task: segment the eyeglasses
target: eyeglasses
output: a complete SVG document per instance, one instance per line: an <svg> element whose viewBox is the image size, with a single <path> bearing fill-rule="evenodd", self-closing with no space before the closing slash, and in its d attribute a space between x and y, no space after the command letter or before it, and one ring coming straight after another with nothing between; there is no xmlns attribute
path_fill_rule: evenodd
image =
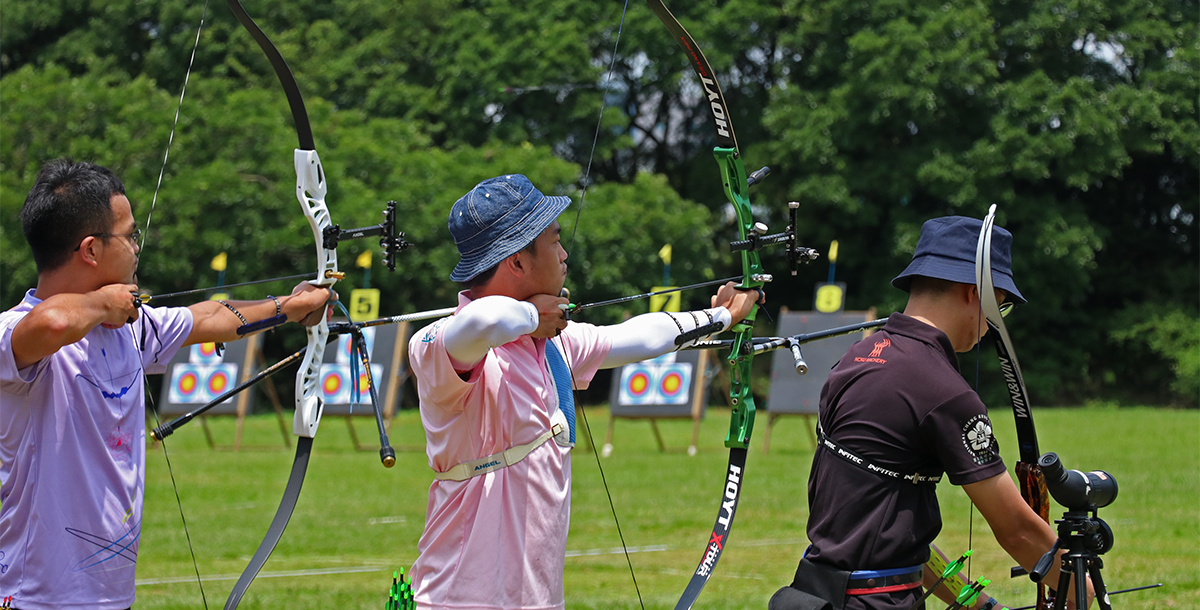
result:
<svg viewBox="0 0 1200 610"><path fill-rule="evenodd" d="M100 233L94 233L88 236L93 237L107 238L111 237L122 237L129 238L134 246L140 241L142 233L140 228L136 228L133 232L126 234ZM82 245L75 247L74 251L79 251Z"/></svg>
<svg viewBox="0 0 1200 610"><path fill-rule="evenodd" d="M1002 318L1006 318L1013 310L1016 304L1015 302L1006 302L999 304L999 311Z"/></svg>

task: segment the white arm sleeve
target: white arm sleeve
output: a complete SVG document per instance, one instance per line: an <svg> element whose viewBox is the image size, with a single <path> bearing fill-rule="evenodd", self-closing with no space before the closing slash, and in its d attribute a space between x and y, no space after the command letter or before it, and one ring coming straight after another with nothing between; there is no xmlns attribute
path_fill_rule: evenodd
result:
<svg viewBox="0 0 1200 610"><path fill-rule="evenodd" d="M454 364L463 368L470 368L482 361L490 349L501 346L538 329L539 314L534 304L502 296L487 296L471 302L454 315L444 327L444 344Z"/></svg>
<svg viewBox="0 0 1200 610"><path fill-rule="evenodd" d="M730 312L725 307L678 313L658 312L639 315L618 325L606 327L612 346L601 368L612 368L656 357L679 348L673 343L679 335L713 322L721 322L723 331L731 326L732 320Z"/></svg>

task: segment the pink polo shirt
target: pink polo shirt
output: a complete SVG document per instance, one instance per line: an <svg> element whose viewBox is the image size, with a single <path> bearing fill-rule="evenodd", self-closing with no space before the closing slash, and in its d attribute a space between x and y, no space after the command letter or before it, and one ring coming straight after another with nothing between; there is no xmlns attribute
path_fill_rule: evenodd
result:
<svg viewBox="0 0 1200 610"><path fill-rule="evenodd" d="M466 610L522 609L535 610L564 608L563 573L569 523L571 470L570 449L549 440L515 465L462 481L434 480L430 487L425 528L419 543L420 555L412 570L418 608ZM414 334L409 346L410 361L417 383L430 467L442 473L453 466L532 442L546 430L559 403L545 357L545 340L525 336L490 351L464 381L453 368L439 331L450 319L440 320ZM601 328L571 322L556 341L573 373L576 389L585 389L608 353L611 345ZM471 301L460 293L459 309Z"/></svg>

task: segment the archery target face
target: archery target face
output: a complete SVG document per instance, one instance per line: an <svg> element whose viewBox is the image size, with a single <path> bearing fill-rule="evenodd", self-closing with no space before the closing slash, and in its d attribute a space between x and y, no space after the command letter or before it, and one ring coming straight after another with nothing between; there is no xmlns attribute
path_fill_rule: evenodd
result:
<svg viewBox="0 0 1200 610"><path fill-rule="evenodd" d="M227 390L230 386L229 382L230 380L226 372L219 369L213 371L208 380L208 387L210 394L215 397L220 395Z"/></svg>
<svg viewBox="0 0 1200 610"><path fill-rule="evenodd" d="M692 375L693 365L689 363L674 363L664 364L657 361L647 361L623 367L618 402L623 405L674 405L687 403L693 379Z"/></svg>
<svg viewBox="0 0 1200 610"><path fill-rule="evenodd" d="M222 363L223 356L217 352L216 343L209 342L198 344L191 346L188 358L189 364L204 365L217 365Z"/></svg>
<svg viewBox="0 0 1200 610"><path fill-rule="evenodd" d="M687 402L687 391L690 386L691 364L676 364L660 368L661 374L658 386L664 404L683 404Z"/></svg>
<svg viewBox="0 0 1200 610"><path fill-rule="evenodd" d="M168 400L175 404L205 404L232 388L237 376L238 366L229 362L215 365L200 365L189 363L174 364L171 385L168 391ZM228 403L233 399L231 397L222 402Z"/></svg>
<svg viewBox="0 0 1200 610"><path fill-rule="evenodd" d="M353 344L352 335L347 334L339 336L336 360L336 364L350 364L352 360L351 355ZM362 330L367 347L368 358L373 354L375 344L374 337L376 328L364 328Z"/></svg>
<svg viewBox="0 0 1200 610"><path fill-rule="evenodd" d="M367 375L360 367L358 376L359 394L358 400L354 402L353 391L352 373L350 364L337 364L327 363L322 366L320 378L320 386L322 394L322 398L326 404L341 405L359 404L364 405L370 405L371 401L369 384ZM372 364L371 369L372 375L377 381L381 379L382 370L380 366Z"/></svg>
<svg viewBox="0 0 1200 610"><path fill-rule="evenodd" d="M634 404L644 404L653 389L654 379L653 367L640 364L626 366L622 373L622 402Z"/></svg>

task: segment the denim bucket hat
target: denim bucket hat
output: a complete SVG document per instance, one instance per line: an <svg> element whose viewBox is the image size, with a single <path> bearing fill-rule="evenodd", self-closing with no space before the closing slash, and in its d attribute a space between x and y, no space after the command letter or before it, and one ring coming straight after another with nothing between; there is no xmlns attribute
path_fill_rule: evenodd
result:
<svg viewBox="0 0 1200 610"><path fill-rule="evenodd" d="M493 267L506 258L532 243L571 203L570 198L561 196L545 196L524 175L512 174L484 180L453 204L448 220L449 229L460 253L460 260L450 276L451 281L464 282Z"/></svg>
<svg viewBox="0 0 1200 610"><path fill-rule="evenodd" d="M911 264L891 282L893 286L906 292L910 291L912 276L922 276L974 285L976 281L975 268L976 249L983 224L981 220L959 216L949 216L929 220L924 223ZM991 245L991 263L994 286L1005 291L1013 302L1024 305L1027 301L1016 288L1011 271L1011 256L1012 236L1010 232L998 226L993 226Z"/></svg>

